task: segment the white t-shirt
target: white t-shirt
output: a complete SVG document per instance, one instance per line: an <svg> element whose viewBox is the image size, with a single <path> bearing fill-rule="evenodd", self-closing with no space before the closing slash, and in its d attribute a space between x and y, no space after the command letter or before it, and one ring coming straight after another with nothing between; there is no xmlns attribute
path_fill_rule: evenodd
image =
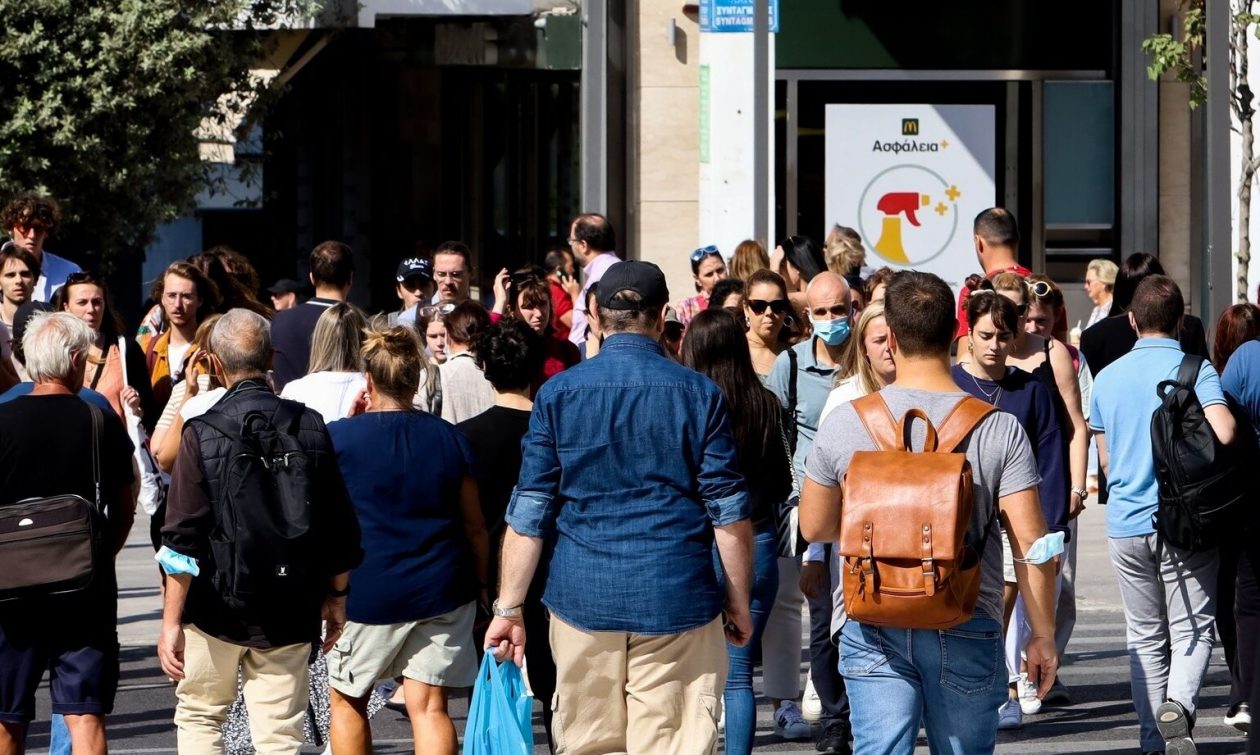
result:
<svg viewBox="0 0 1260 755"><path fill-rule="evenodd" d="M327 372L312 373L286 384L281 394L281 398L299 401L322 416L326 424L347 417L361 393L366 387L366 378L361 372Z"/></svg>
<svg viewBox="0 0 1260 755"><path fill-rule="evenodd" d="M184 359L191 346L191 342L178 346L169 343L167 354L169 371L173 382L180 379L184 365Z"/></svg>
<svg viewBox="0 0 1260 755"><path fill-rule="evenodd" d="M189 398L184 402L179 412L180 417L186 422L205 413L217 403L226 393L228 389L220 387L212 390L200 392L196 395Z"/></svg>

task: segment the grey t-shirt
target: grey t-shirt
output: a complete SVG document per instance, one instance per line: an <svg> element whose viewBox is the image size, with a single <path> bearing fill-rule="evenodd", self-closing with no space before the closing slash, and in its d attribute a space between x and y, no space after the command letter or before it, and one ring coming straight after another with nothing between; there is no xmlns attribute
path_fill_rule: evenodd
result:
<svg viewBox="0 0 1260 755"><path fill-rule="evenodd" d="M972 468L974 501L971 532L981 532L993 514L998 499L1037 486L1040 480L1027 435L1013 415L999 411L988 415L962 445ZM854 452L877 449L858 417L851 404L846 403L827 416L820 427L805 469L808 478L827 487L838 487ZM892 386L879 391L894 416L899 419L908 409L921 408L938 428L952 408L969 394L962 392L940 393ZM995 521L984 547L981 576L982 580L978 609L1000 622L1002 616L1003 572L999 527ZM834 629L843 622L843 588L838 586L833 597ZM914 448L922 448L923 422L914 422Z"/></svg>

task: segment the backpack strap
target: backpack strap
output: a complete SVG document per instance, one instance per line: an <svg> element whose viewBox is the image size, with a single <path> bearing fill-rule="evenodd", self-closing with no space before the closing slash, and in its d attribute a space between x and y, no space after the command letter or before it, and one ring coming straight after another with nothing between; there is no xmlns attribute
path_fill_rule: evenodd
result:
<svg viewBox="0 0 1260 755"><path fill-rule="evenodd" d="M851 403L860 420L879 450L898 450L899 425L880 393L872 393L852 401Z"/></svg>
<svg viewBox="0 0 1260 755"><path fill-rule="evenodd" d="M798 402L797 387L798 357L793 347L787 350L790 367L787 401L788 399L788 411L794 422L795 420L795 414Z"/></svg>
<svg viewBox="0 0 1260 755"><path fill-rule="evenodd" d="M939 449L945 452L955 451L967 438L979 423L992 412L996 411L996 407L984 401L971 397L965 397L957 403L942 422L937 432Z"/></svg>
<svg viewBox="0 0 1260 755"><path fill-rule="evenodd" d="M194 418L189 422L202 422L230 440L238 443L241 439L241 432L242 428L240 424L231 420L226 415L212 409Z"/></svg>
<svg viewBox="0 0 1260 755"><path fill-rule="evenodd" d="M1189 354L1188 353L1183 355L1179 368L1176 380L1182 386L1192 389L1196 386L1199 374L1204 359L1201 355Z"/></svg>

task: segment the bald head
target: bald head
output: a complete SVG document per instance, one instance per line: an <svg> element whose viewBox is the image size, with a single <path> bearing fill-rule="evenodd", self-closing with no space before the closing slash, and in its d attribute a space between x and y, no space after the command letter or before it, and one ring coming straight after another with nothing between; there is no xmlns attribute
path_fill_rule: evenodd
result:
<svg viewBox="0 0 1260 755"><path fill-rule="evenodd" d="M263 376L270 367L272 353L270 337L270 326L267 320L257 313L244 309L236 308L230 310L216 322L210 336L210 347L221 363L229 383L233 384L246 378Z"/></svg>
<svg viewBox="0 0 1260 755"><path fill-rule="evenodd" d="M827 307L837 303L850 304L851 300L850 289L843 277L831 271L824 271L815 275L808 285L806 291L807 304L811 310L818 307Z"/></svg>

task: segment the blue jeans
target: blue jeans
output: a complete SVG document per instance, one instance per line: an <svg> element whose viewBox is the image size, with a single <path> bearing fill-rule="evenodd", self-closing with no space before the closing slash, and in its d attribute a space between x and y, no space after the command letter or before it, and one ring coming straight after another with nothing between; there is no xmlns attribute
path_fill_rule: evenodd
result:
<svg viewBox="0 0 1260 755"><path fill-rule="evenodd" d="M751 752L756 720L755 701L752 683L753 669L756 664L763 631L770 612L775 602L779 579L776 532L772 524L755 532L753 556L753 580L750 610L753 627L752 640L742 648L728 644L728 674L724 689L725 723L725 752L729 755L746 755Z"/></svg>
<svg viewBox="0 0 1260 755"><path fill-rule="evenodd" d="M910 755L914 750L920 722L924 724L932 755L986 755L995 751L998 708L1008 697L1001 626L999 622L980 613L970 620L949 630L916 630L873 627L849 620L841 630L839 667L849 693L854 750L865 755Z"/></svg>
<svg viewBox="0 0 1260 755"><path fill-rule="evenodd" d="M71 755L71 741L70 734L63 715L54 713L51 718L50 725L50 755Z"/></svg>

